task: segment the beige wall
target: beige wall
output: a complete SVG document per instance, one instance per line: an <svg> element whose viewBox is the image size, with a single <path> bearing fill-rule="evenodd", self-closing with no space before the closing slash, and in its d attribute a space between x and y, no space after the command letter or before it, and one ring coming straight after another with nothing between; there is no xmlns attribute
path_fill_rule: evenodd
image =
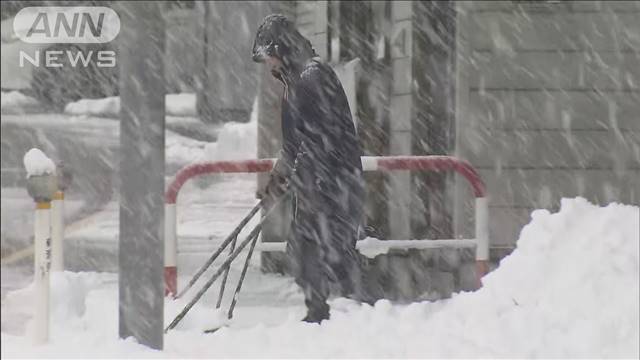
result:
<svg viewBox="0 0 640 360"><path fill-rule="evenodd" d="M165 61L165 76L167 84L167 92L171 93L182 92L195 92L198 88L198 84L199 72L204 67L203 35L205 19L201 7L194 7L194 9L185 9L179 8L173 9L165 14L166 18Z"/></svg>
<svg viewBox="0 0 640 360"><path fill-rule="evenodd" d="M327 52L327 1L296 1L295 8L295 23L300 32L311 41L316 52L320 57L326 60Z"/></svg>
<svg viewBox="0 0 640 360"><path fill-rule="evenodd" d="M458 3L457 116L456 152L459 156L469 160L477 168L487 184L490 195L491 238L493 245L514 245L522 226L528 222L530 213L535 208L558 209L562 197L583 196L594 202L604 204L615 201L633 204L640 204L640 20L640 2L598 2L534 2L492 2ZM456 227L459 232L468 234L472 228L470 206L466 185L459 183L456 206Z"/></svg>
<svg viewBox="0 0 640 360"><path fill-rule="evenodd" d="M455 155L468 160L479 170L489 189L492 244L496 246L513 246L523 225L527 223L532 210L537 208L558 209L561 197L584 196L594 202L605 204L613 201L640 204L640 20L640 2L520 2L457 2L456 120ZM297 26L309 38L320 55L326 58L328 50L327 1L297 1L293 7ZM457 236L473 236L473 202L467 184L457 178L454 194L455 198L454 222ZM411 82L404 80L399 63L392 79L399 85ZM398 114L390 114L393 129ZM392 113L394 102L389 98L389 105Z"/></svg>

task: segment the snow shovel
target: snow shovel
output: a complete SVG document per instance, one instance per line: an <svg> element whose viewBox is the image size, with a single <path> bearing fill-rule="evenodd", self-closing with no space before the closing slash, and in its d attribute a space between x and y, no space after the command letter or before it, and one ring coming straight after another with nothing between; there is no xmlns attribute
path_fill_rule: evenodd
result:
<svg viewBox="0 0 640 360"><path fill-rule="evenodd" d="M258 238L258 234L256 233L251 244L250 248L245 261L242 272L234 293L231 304L228 311L227 315L227 319L232 319L234 309L237 303L238 296L240 292L252 255ZM219 308L224 290L224 281L223 283L218 300L217 308ZM218 330L226 324L210 329L204 331L204 333L212 333ZM229 267L227 267L225 274L225 281L228 274Z"/></svg>
<svg viewBox="0 0 640 360"><path fill-rule="evenodd" d="M249 243L252 242L241 276L234 295L234 299L229 310L229 317L232 316L233 309L235 305L251 256L257 242L258 236L267 217L276 206L286 197L286 193L275 200L260 221L247 237L229 256L195 296L176 317L165 329L165 333L174 328L184 317L195 304L206 292L211 286L223 273L227 272L232 262ZM199 278L220 254L237 236L241 230L255 214L262 205L264 200L261 200L240 223L232 233L227 237L223 243L194 276L186 287L175 298L181 297Z"/></svg>
<svg viewBox="0 0 640 360"><path fill-rule="evenodd" d="M238 235L244 227L258 211L262 206L264 200L260 200L251 210L240 222L237 226L232 232L223 242L220 246L194 275L188 283L185 288L180 291L173 299L178 299L182 297L197 281L201 276L211 265L230 243L233 242L235 246L235 241Z"/></svg>

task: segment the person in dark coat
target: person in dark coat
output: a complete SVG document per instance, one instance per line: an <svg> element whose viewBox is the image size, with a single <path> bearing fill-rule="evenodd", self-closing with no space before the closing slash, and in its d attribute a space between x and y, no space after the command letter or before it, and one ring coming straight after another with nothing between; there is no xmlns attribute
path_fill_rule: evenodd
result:
<svg viewBox="0 0 640 360"><path fill-rule="evenodd" d="M282 104L282 122L283 148L271 174L269 183L261 193L267 204L284 194L287 183L293 195L293 223L287 245L287 251L297 283L303 290L308 311L304 321L319 322L330 317L327 302L330 284L337 284L341 296L363 298L359 255L355 247L362 219L365 191L362 173L361 150L345 93L334 71L317 57L309 41L300 34L292 23L284 15L274 14L266 17L258 29L253 49L253 61L266 63L273 75L284 84L285 89Z"/></svg>

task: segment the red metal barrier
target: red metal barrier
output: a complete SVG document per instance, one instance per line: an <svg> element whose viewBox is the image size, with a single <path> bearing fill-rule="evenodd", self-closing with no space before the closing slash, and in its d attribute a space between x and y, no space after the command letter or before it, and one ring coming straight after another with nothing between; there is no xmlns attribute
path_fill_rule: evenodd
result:
<svg viewBox="0 0 640 360"><path fill-rule="evenodd" d="M180 190L186 181L194 177L201 175L219 173L250 173L267 172L271 170L274 163L274 159L261 159L259 160L229 161L208 162L191 164L179 170L174 179L168 188L165 194L165 203L170 204L175 204Z"/></svg>
<svg viewBox="0 0 640 360"><path fill-rule="evenodd" d="M488 255L489 251L488 228L488 207L485 185L476 171L467 161L450 156L389 156L385 157L362 157L363 171L394 171L398 170L411 171L455 171L466 179L470 183L476 198L476 240L476 260L479 278L488 272ZM258 160L230 161L209 162L192 164L185 167L178 172L169 186L165 195L166 217L165 238L165 293L175 295L177 291L177 224L176 203L179 192L182 187L189 179L201 175L219 173L250 173L267 172L272 169L275 159L262 159ZM469 241L452 239L447 242L453 245L458 241Z"/></svg>
<svg viewBox="0 0 640 360"><path fill-rule="evenodd" d="M463 176L469 182L473 189L475 197L486 197L486 187L476 170L467 161L458 159L450 156L391 156L387 157L374 157L377 161L377 169L365 169L365 171L392 171L397 170L420 171L454 171ZM363 164L367 161L367 157L363 157Z"/></svg>

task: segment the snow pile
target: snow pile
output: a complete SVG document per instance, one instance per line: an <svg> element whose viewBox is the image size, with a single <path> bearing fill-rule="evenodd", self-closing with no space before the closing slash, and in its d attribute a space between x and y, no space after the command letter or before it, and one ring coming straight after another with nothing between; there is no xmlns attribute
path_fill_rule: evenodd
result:
<svg viewBox="0 0 640 360"><path fill-rule="evenodd" d="M257 97L254 102L249 123L242 123L232 122L223 124L217 135L217 141L209 143L187 138L176 134L166 139L167 163L186 164L204 161L221 161L257 159ZM179 111L179 108L175 108L174 111ZM178 94L181 95L191 95L189 94ZM181 102L176 100L176 104Z"/></svg>
<svg viewBox="0 0 640 360"><path fill-rule="evenodd" d="M195 117L197 116L196 101L196 94L190 93L180 93L178 94L167 94L165 99L166 105L166 111L167 115L178 116L190 116Z"/></svg>
<svg viewBox="0 0 640 360"><path fill-rule="evenodd" d="M120 112L120 97L105 97L107 98L95 99L83 99L70 103L65 106L64 112L68 114L77 115L107 116L112 116L117 117Z"/></svg>
<svg viewBox="0 0 640 360"><path fill-rule="evenodd" d="M91 353L104 357L149 357L150 350L136 343L133 339L117 340L118 326L118 293L117 274L103 273L74 273L65 271L64 273L51 273L50 285L50 344L42 347L34 347L26 357L92 357ZM9 293L2 305L29 315L33 310L34 287L31 285L26 288ZM25 332L28 336L22 337L2 333L2 344L14 344L18 347L6 352L3 345L2 358L11 357L25 357L25 350L32 346L29 334L33 332L32 321L28 321Z"/></svg>
<svg viewBox="0 0 640 360"><path fill-rule="evenodd" d="M256 312L254 326L224 328L213 334L203 335L202 330L218 319L210 307L196 306L176 329L165 336L165 351L161 353L146 349L130 341L117 340L117 284L96 286L103 275L65 273L60 290L53 294L54 303L52 340L47 346L33 347L28 338L2 333L2 357L21 356L56 356L179 357L440 357L524 358L539 357L620 357L639 358L639 248L640 208L615 203L601 208L579 198L563 200L560 212L553 214L545 210L534 211L530 224L523 229L516 250L502 262L499 268L484 278L484 288L474 293L461 293L448 300L397 306L383 299L373 306L361 305L345 299L331 301L332 319L320 325L301 323L297 311L289 310L277 325L266 325L259 316L270 312L267 308ZM29 288L9 294L7 306L25 306ZM165 322L170 322L187 300L166 302ZM271 277L262 274L264 287L268 285ZM239 307L236 312L251 311L248 307Z"/></svg>
<svg viewBox="0 0 640 360"><path fill-rule="evenodd" d="M121 105L119 96L96 99L83 99L70 103L65 106L64 112L68 114L77 115L108 116L119 116ZM192 93L182 93L180 94L167 94L165 98L166 115L177 116L197 116L196 103L196 95Z"/></svg>
<svg viewBox="0 0 640 360"><path fill-rule="evenodd" d="M205 148L205 156L207 161L241 160L257 159L257 134L258 128L257 124L258 104L257 96L253 104L250 120L248 123L237 123L233 122L224 124L219 133L217 142L208 144Z"/></svg>
<svg viewBox="0 0 640 360"><path fill-rule="evenodd" d="M639 273L640 211L638 207L613 204L603 207L596 206L581 198L562 200L560 212L555 215L546 210L533 211L531 223L523 228L514 253L502 261L498 270L483 278L484 287L476 293L460 295L451 300L443 310L435 313L425 325L432 329L443 329L456 335L457 341L471 341L477 348L452 348L436 354L440 356L472 356L479 354L490 356L529 357L638 357L640 330L638 304L640 300ZM427 340L427 346L436 346L438 341L446 341L443 337Z"/></svg>
<svg viewBox="0 0 640 360"><path fill-rule="evenodd" d="M225 329L206 341L206 346L217 350L198 349L209 356L286 357L479 357L487 358L506 357L526 358L537 357L622 357L639 358L639 274L640 208L616 204L599 207L579 198L574 200L564 199L559 213L552 214L543 209L532 213L532 222L523 229L515 252L504 260L499 268L484 279L484 288L474 293L462 293L447 301L417 303L406 306L395 306L387 301L379 301L374 307L336 302L332 303L332 320L317 326L288 321L279 326L267 328L260 326L245 330ZM186 334L172 334L180 337L180 341L168 343L168 350L187 356L197 356L197 352L190 350ZM249 347L246 339L252 339Z"/></svg>
<svg viewBox="0 0 640 360"><path fill-rule="evenodd" d="M46 174L54 174L56 167L53 161L49 158L40 150L36 148L31 148L24 156L23 161L25 168L27 172L27 177L36 176L40 176Z"/></svg>
<svg viewBox="0 0 640 360"><path fill-rule="evenodd" d="M62 273L54 272L50 273L50 305L51 323L54 331L64 329L68 331L76 327L78 322L84 322L91 319L83 319L88 305L92 305L87 300L90 294L92 298L106 290L108 292L117 286L117 274L105 273L76 273L66 271ZM10 292L7 296L3 305L27 313L32 311L34 304L34 288L33 283L23 289ZM107 305L103 310L107 311L114 306L109 301L100 305ZM92 326L88 321L85 326ZM105 319L97 319L101 322Z"/></svg>
<svg viewBox="0 0 640 360"><path fill-rule="evenodd" d="M165 137L165 148L166 164L175 164L181 167L202 160L205 148L209 143L186 137L173 132L169 131L170 136Z"/></svg>
<svg viewBox="0 0 640 360"><path fill-rule="evenodd" d="M27 108L35 107L39 106L39 102L35 98L27 96L18 91L3 92L4 91L0 93L0 108L3 112L7 111L11 112L15 112L19 110L23 110Z"/></svg>

